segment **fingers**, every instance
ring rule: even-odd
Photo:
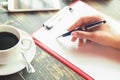
[[[79,38],[80,39],[84,39],[93,40],[94,34],[93,32],[89,32],[81,31],[75,31],[71,33],[71,34],[74,39]]]
[[[84,44],[88,45],[92,42],[89,40],[83,39],[79,39],[78,43],[78,47],[82,47]],[[72,38],[72,40],[74,43],[77,39],[78,38]]]
[[[83,39],[79,39],[78,46],[78,47],[82,47],[85,43],[87,45],[91,44],[91,41],[89,40]]]
[[[86,44],[90,44],[92,40],[93,41],[97,42],[97,38],[98,36],[99,35],[95,34],[94,30],[89,30],[91,31],[75,31],[71,33],[72,37],[71,41],[75,42],[78,38],[79,39],[78,46],[79,47],[81,47],[84,43],[84,39],[86,39]],[[88,24],[94,22],[102,20],[103,19],[99,16],[94,16],[96,15],[92,16],[89,16],[81,17],[77,22],[72,25],[74,26],[72,26],[66,30],[71,31],[79,27],[83,27]],[[96,29],[95,28],[95,30],[96,30]]]
[[[79,39],[78,46],[79,47],[81,47],[84,43],[84,39]]]
[[[78,43],[78,47],[84,46],[83,45],[84,43],[88,45],[90,44],[93,39],[94,41],[94,36],[93,38],[94,34],[95,33],[89,32],[79,31],[75,31],[71,33],[72,37],[71,41],[75,42],[78,38],[79,39]]]
[[[78,38],[73,36],[71,40],[73,42],[75,42],[77,39]]]
[[[78,43],[78,47],[81,47],[84,43],[83,39],[79,39]],[[78,39],[76,37],[72,37],[71,41],[74,42]]]
[[[98,16],[84,16],[86,17],[81,17],[77,22],[73,24],[74,25],[69,28],[66,30],[70,31],[78,27],[83,27],[83,26],[92,22],[101,20],[102,19]]]

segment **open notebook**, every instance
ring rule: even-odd
[[[48,25],[53,27],[50,29],[46,29],[46,27],[42,27],[38,30],[32,34],[33,37],[37,45],[41,48],[45,50],[49,54],[53,56],[57,59],[76,72],[86,80],[94,80],[92,79],[99,80],[120,80],[120,50],[118,50],[108,47],[93,43],[90,45],[85,45],[79,49],[77,47],[77,42],[71,42],[71,36],[70,36],[63,38],[56,39],[56,37],[68,31],[65,31],[76,22],[77,22],[80,17],[84,15],[92,14],[96,14],[97,13],[103,16],[109,25],[113,26],[115,26],[110,28],[112,28],[117,32],[119,33],[120,32],[118,28],[120,25],[118,22],[96,10],[92,8],[83,2],[79,1],[78,1],[76,2],[75,2],[71,5],[64,8],[44,24],[44,25]]]

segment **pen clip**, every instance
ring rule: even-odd
[[[91,23],[85,26],[85,30],[87,30],[93,28],[97,26],[101,26],[103,24],[107,22],[104,20],[100,21],[92,23]]]

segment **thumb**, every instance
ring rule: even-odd
[[[81,31],[75,31],[71,33],[72,36],[76,38],[84,39],[93,40],[94,36],[93,32],[89,32]]]

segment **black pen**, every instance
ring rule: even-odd
[[[92,28],[100,26],[105,23],[107,22],[105,20],[101,20],[103,21],[94,22],[87,25],[81,28],[75,29],[69,32],[63,34],[57,37],[57,38],[61,37],[65,37],[71,35],[72,32],[78,30],[85,31]]]

